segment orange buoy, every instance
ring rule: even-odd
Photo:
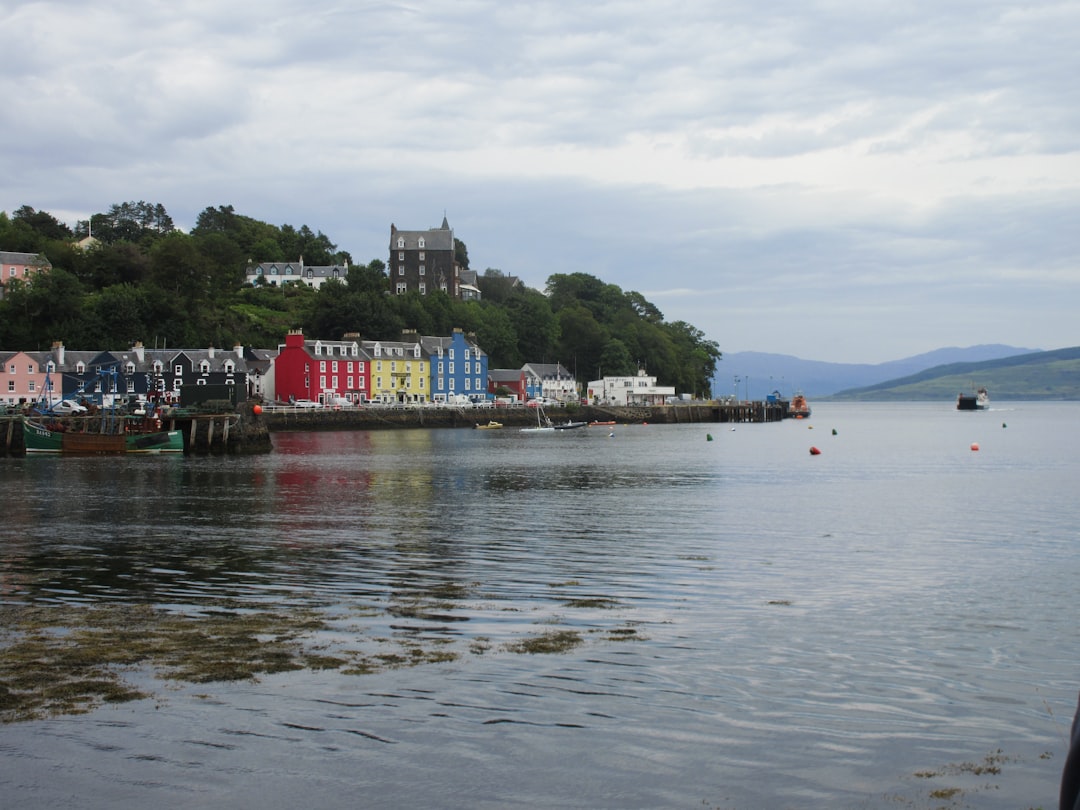
[[[821,453],[820,449],[815,446],[812,446],[809,451],[811,455],[820,455]]]
[[[255,415],[259,415],[262,413],[262,409],[261,405],[257,404],[253,406],[253,412]]]
[[[970,449],[973,451],[977,451],[980,449],[978,443],[972,443]]]

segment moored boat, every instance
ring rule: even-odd
[[[793,395],[787,411],[787,417],[796,419],[809,418],[811,414],[811,408],[801,390]]]
[[[148,454],[153,453],[183,453],[183,436],[179,430],[162,430],[155,424],[118,421],[119,429],[96,432],[66,429],[66,425],[56,422],[47,423],[26,418],[22,424],[26,454],[99,455]]]
[[[490,420],[487,424],[477,424],[475,429],[484,430],[499,429],[503,428],[503,424],[494,420]]]

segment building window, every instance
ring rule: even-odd
[[[425,239],[424,237],[420,237],[418,241],[418,248],[422,249],[425,248]]]
[[[419,265],[419,275],[426,275],[426,269],[425,265],[420,264],[422,265]]]
[[[424,261],[425,259],[425,254],[424,250],[419,252],[419,257],[418,257],[420,261]]]
[[[405,253],[403,251],[398,254],[399,261],[404,261],[405,257]]]
[[[426,295],[426,283],[422,282],[420,282],[418,288],[421,295]]]
[[[177,364],[174,368],[174,373],[178,376],[182,376],[184,372],[183,365]]]
[[[399,282],[396,286],[396,290],[397,294],[401,295],[406,293],[407,289],[407,284],[404,282]]]
[[[404,248],[405,246],[405,241],[403,237],[399,237],[397,245],[399,249]]]
[[[210,371],[210,365],[208,361],[202,361],[200,364],[200,370],[204,375]]]
[[[405,267],[402,263],[402,265],[399,265],[399,276],[403,276],[405,273]]]

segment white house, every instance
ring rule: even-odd
[[[668,397],[675,396],[675,388],[671,386],[657,386],[655,376],[648,376],[644,369],[640,369],[635,377],[608,377],[588,383],[588,397],[590,404],[625,406],[630,405],[664,405]]]
[[[346,282],[349,268],[347,263],[343,265],[317,266],[305,265],[302,256],[298,262],[266,262],[248,266],[245,275],[246,282],[250,284],[264,283],[270,286],[280,286],[289,282],[303,284],[318,289],[323,283],[333,278]]]

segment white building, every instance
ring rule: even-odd
[[[254,265],[249,265],[244,278],[248,284],[264,283],[270,286],[280,286],[289,282],[302,284],[318,289],[327,281],[333,278],[346,282],[349,268],[347,263],[342,265],[316,266],[305,265],[302,256],[298,262],[266,262]]]
[[[675,396],[675,388],[671,386],[657,386],[655,376],[647,376],[644,369],[640,369],[635,377],[608,377],[588,383],[588,399],[590,404],[621,406],[634,405],[664,405],[668,397]]]

